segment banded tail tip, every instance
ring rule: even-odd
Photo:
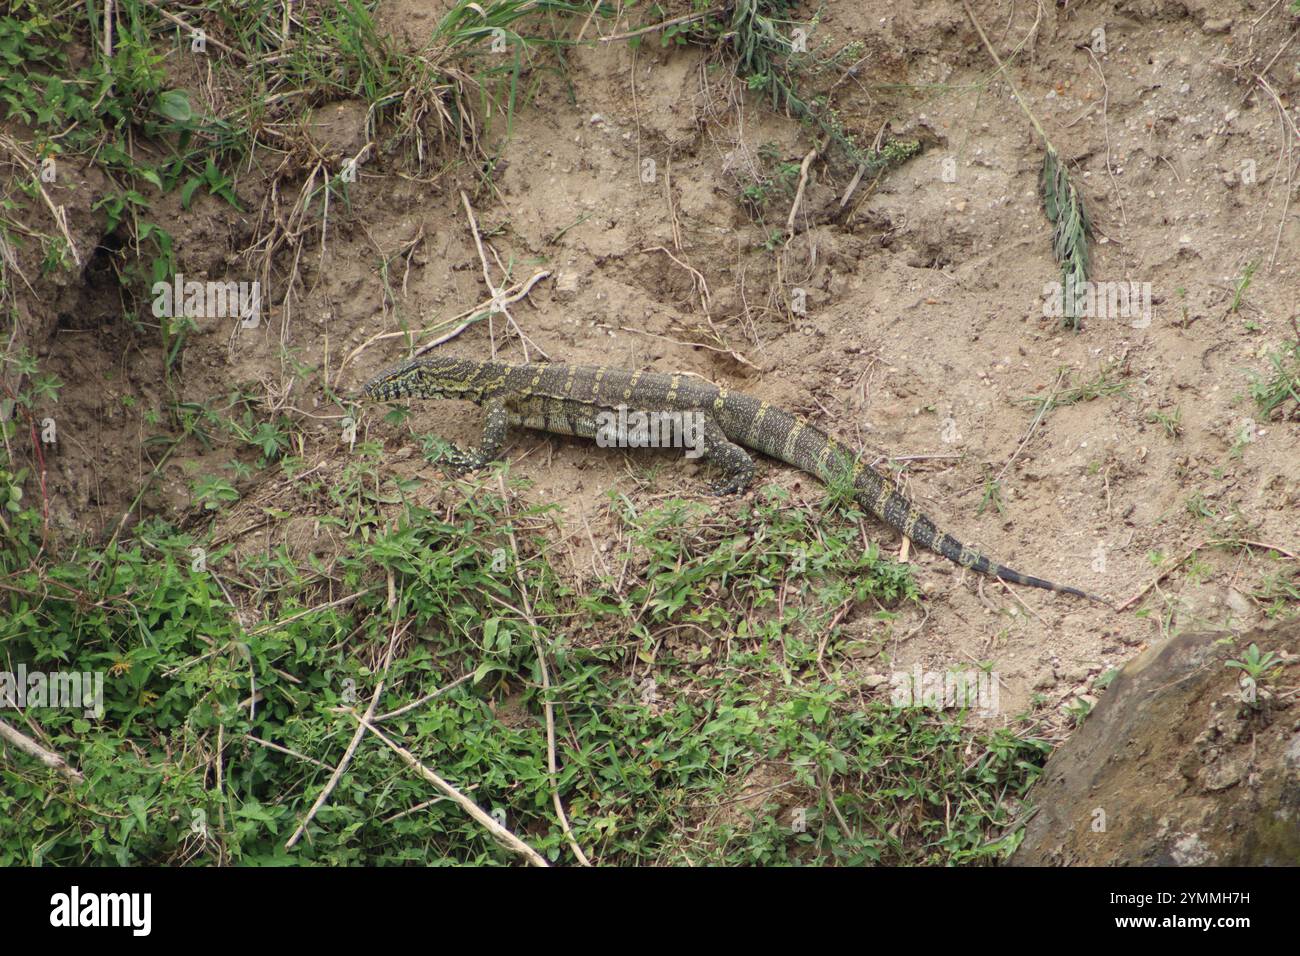
[[[1113,602],[1101,596],[1075,588],[1067,586],[1058,586],[1057,589],[1064,593],[1083,598],[1095,603],[1101,604],[1115,611],[1115,606]]]
[[[1006,583],[1020,584],[1057,592],[1081,598],[1113,608],[1113,603],[1105,598],[1068,585],[1061,585],[1044,579],[1022,574],[1004,566],[999,565],[991,568],[989,573],[997,579]]]

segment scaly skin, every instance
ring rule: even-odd
[[[723,478],[712,489],[719,494],[741,491],[753,480],[754,464],[745,447],[788,463],[832,485],[851,482],[855,500],[905,537],[961,566],[1012,583],[1046,589],[1106,603],[1104,599],[1077,589],[1021,573],[987,558],[941,530],[901,492],[891,478],[868,466],[863,456],[803,419],[761,400],[688,375],[625,371],[617,368],[559,365],[520,365],[439,357],[413,360],[380,374],[362,387],[364,397],[381,402],[413,397],[469,400],[486,408],[487,416],[482,445],[474,451],[454,450],[451,463],[472,470],[498,457],[510,425],[594,439],[598,431],[597,416],[623,408],[643,412],[694,412],[702,424],[702,454],[722,471]]]

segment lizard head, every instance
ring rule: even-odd
[[[404,398],[436,398],[478,401],[484,392],[482,386],[476,383],[482,369],[482,363],[445,356],[412,360],[387,370],[372,379],[363,386],[362,393],[366,398],[377,401],[388,401]]]

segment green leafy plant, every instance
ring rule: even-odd
[[[0,864],[141,863],[347,864],[504,863],[512,858],[450,801],[433,802],[424,779],[367,734],[351,758],[346,779],[307,825],[310,838],[288,847],[357,726],[354,716],[384,680],[376,726],[488,809],[550,861],[565,862],[572,851],[553,811],[553,789],[566,808],[574,839],[605,864],[964,863],[1003,858],[1018,842],[1013,813],[1050,749],[1025,722],[987,732],[966,727],[963,718],[862,700],[839,661],[849,638],[831,618],[845,602],[908,602],[917,594],[908,569],[862,549],[853,523],[818,523],[773,492],[729,517],[696,503],[669,501],[646,510],[615,497],[626,575],[575,587],[552,569],[546,508],[516,510],[487,483],[430,511],[404,502],[402,489],[381,479],[381,452],[362,443],[349,465],[330,475],[284,458],[287,491],[317,504],[319,517],[349,530],[328,567],[294,558],[286,544],[237,556],[229,548],[151,518],[111,545],[40,555],[30,509],[15,512],[0,556],[0,641],[16,661],[103,674],[103,716],[54,709],[41,715],[48,742],[85,775],[75,784],[22,755],[0,766]],[[750,799],[750,780],[772,772],[807,811],[797,827],[775,795]],[[547,772],[546,706],[556,709],[560,774]],[[195,492],[214,504],[231,498],[220,479],[206,479]],[[222,762],[224,786],[214,788],[211,759],[221,741],[232,742]],[[547,694],[536,677],[542,652],[555,690]],[[385,648],[409,629],[398,653],[385,663]]]
[[[1246,649],[1241,660],[1232,659],[1225,662],[1224,667],[1242,671],[1242,684],[1246,694],[1246,702],[1256,709],[1262,708],[1271,695],[1271,686],[1280,675],[1282,664],[1277,655],[1271,651],[1262,654],[1257,644],[1253,643]]]
[[[21,468],[12,473],[4,469],[0,469],[0,504],[7,512],[16,513],[22,511],[23,489],[23,484],[28,475],[28,469]]]
[[[1258,683],[1280,673],[1279,659],[1274,652],[1261,653],[1257,644],[1252,643],[1243,655],[1243,660],[1233,659],[1225,662],[1225,667],[1238,669]]]
[[[1277,349],[1269,352],[1267,357],[1272,368],[1270,374],[1251,376],[1250,393],[1255,404],[1258,417],[1267,419],[1281,412],[1282,418],[1292,418],[1300,416],[1300,329],[1296,329],[1296,340],[1284,343]]]
[[[217,510],[232,502],[239,500],[239,492],[224,479],[214,476],[205,476],[193,482],[192,495],[195,501],[207,510]]]
[[[201,173],[194,175],[181,187],[180,196],[183,208],[188,209],[191,203],[194,192],[201,186],[205,187],[210,194],[223,199],[236,209],[244,211],[233,191],[233,181],[221,172],[209,156]]]

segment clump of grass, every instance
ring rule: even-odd
[[[1183,428],[1181,421],[1181,407],[1175,407],[1172,413],[1166,413],[1156,409],[1147,414],[1147,422],[1154,424],[1159,424],[1168,438],[1173,441],[1181,436]]]
[[[1057,408],[1080,403],[1111,395],[1123,395],[1127,393],[1128,379],[1118,362],[1110,362],[1101,366],[1093,377],[1078,383],[1072,373],[1070,385],[1052,390],[1046,395],[1030,396],[1016,400],[1035,407],[1039,416],[1044,417]]]
[[[1204,520],[1216,518],[1217,514],[1201,493],[1196,493],[1188,498],[1185,503],[1186,509],[1191,516],[1199,520]]]
[[[989,475],[987,468],[980,502],[977,506],[976,513],[982,515],[991,505],[1001,516],[1006,512],[1002,496],[1002,483]]]
[[[1259,265],[1259,260],[1248,262],[1244,268],[1243,273],[1234,284],[1233,296],[1228,309],[1229,314],[1236,314],[1244,302],[1244,297],[1251,284],[1254,275]]]
[[[753,221],[764,228],[769,237],[764,246],[769,249],[777,248],[784,242],[785,236],[781,230],[769,229],[766,219],[772,205],[778,201],[787,204],[796,193],[801,167],[799,162],[782,158],[775,143],[765,143],[758,149],[758,161],[745,176],[737,175],[740,202]],[[920,144],[912,141],[890,140],[878,148],[865,151],[863,163],[859,170],[859,175],[878,174],[886,169],[899,164],[919,152]]]
[[[1300,328],[1293,317],[1292,322],[1296,332],[1296,339],[1282,344],[1279,348],[1268,353],[1267,357],[1271,367],[1271,372],[1263,375],[1253,373],[1250,388],[1250,394],[1260,418],[1267,419],[1275,416],[1286,419],[1300,417]]]
[[[860,163],[864,156],[837,116],[824,101],[813,101],[800,91],[795,71],[809,60],[793,50],[788,27],[790,23],[785,17],[795,5],[789,0],[737,0],[732,7],[730,22],[720,38],[727,41],[736,59],[736,72],[751,91],[770,96],[774,107],[787,110],[799,120],[813,125],[853,162]]]
[[[1293,567],[1289,569],[1282,569],[1266,574],[1252,592],[1252,596],[1263,608],[1266,616],[1277,619],[1300,613],[1300,568]]]
[[[795,28],[804,28],[788,16],[797,5],[791,0],[737,0],[723,9],[692,19],[666,25],[660,36],[663,44],[692,42],[726,48],[734,60],[734,72],[750,92],[769,97],[774,109],[783,110],[810,127],[851,164],[873,173],[903,162],[921,150],[918,142],[902,140],[890,141],[867,150],[860,147],[826,97],[809,95],[803,88],[805,79],[836,68],[847,68],[861,53],[861,44],[851,44],[832,54],[795,47]],[[804,26],[816,26],[816,18]]]
[[[794,194],[800,171],[800,163],[782,159],[776,143],[766,143],[758,148],[759,167],[743,182],[740,191],[741,203],[752,218],[762,224],[770,203],[779,197],[789,200]]]

